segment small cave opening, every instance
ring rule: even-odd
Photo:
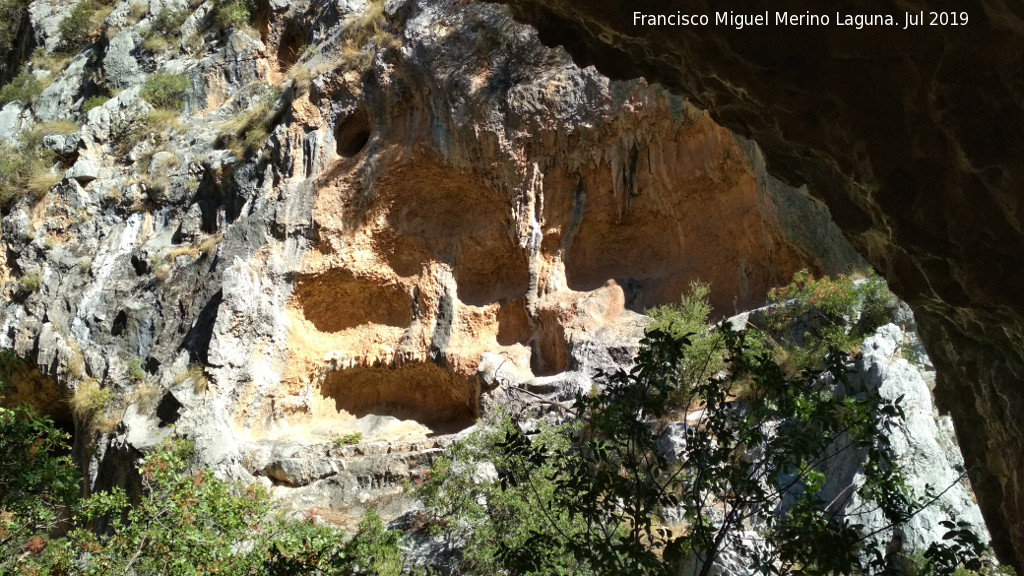
[[[371,137],[371,127],[369,114],[364,109],[360,108],[337,123],[335,134],[338,154],[343,157],[350,158],[360,153],[365,147]]]
[[[306,36],[305,32],[296,20],[289,19],[286,23],[278,45],[277,54],[277,61],[279,69],[283,71],[288,70],[295,65],[298,60],[305,42]]]
[[[558,322],[557,318],[545,318],[543,313],[540,318],[540,327],[531,343],[531,369],[536,376],[548,376],[561,373],[569,368],[569,348],[564,327]]]
[[[479,385],[474,377],[456,374],[435,364],[426,362],[410,362],[397,367],[375,365],[354,367],[329,373],[321,384],[321,396],[334,400],[336,410],[343,410],[359,418],[370,415],[390,416],[403,420],[412,420],[427,427],[435,434],[446,434],[458,432],[474,424],[479,414]]]

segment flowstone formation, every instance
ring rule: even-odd
[[[497,0],[511,8],[516,17],[536,26],[545,44],[565,47],[580,65],[591,65],[613,78],[646,77],[706,108],[714,119],[764,148],[771,171],[792,185],[808,184],[813,195],[824,200],[845,235],[914,310],[925,341],[940,370],[937,398],[962,432],[967,463],[999,555],[1024,570],[1024,478],[1018,472],[1024,463],[1020,422],[1024,417],[1024,308],[1021,297],[1024,238],[1020,226],[1022,165],[1012,151],[1024,132],[1019,73],[1024,51],[1021,7],[1003,2],[926,3],[888,1],[840,8],[839,13],[893,15],[897,26],[835,26],[840,17],[831,7],[796,1],[720,1],[602,0],[584,3],[567,0]],[[741,29],[730,26],[635,26],[635,14],[705,14],[714,22],[717,13],[767,15],[771,24]],[[829,26],[775,25],[779,13],[793,16],[824,15],[832,20]],[[925,22],[903,30],[907,14]]]
[[[713,284],[712,302],[723,315],[748,308],[801,267],[836,273],[860,262],[819,204],[768,175],[758,147],[712,123],[707,114],[652,85],[610,81],[591,68],[579,69],[562,50],[543,48],[530,28],[514,23],[502,8],[456,2],[351,2],[333,4],[269,3],[238,25],[225,26],[215,4],[117,2],[65,68],[47,72],[39,59],[28,71],[50,82],[34,100],[9,102],[0,113],[5,138],[23,147],[37,141],[52,153],[54,186],[11,200],[2,221],[5,304],[0,314],[0,346],[14,353],[4,361],[7,402],[32,402],[76,432],[77,446],[92,489],[135,483],[133,460],[173,432],[194,438],[204,463],[243,481],[258,477],[298,507],[318,510],[340,522],[373,504],[392,517],[404,509],[399,482],[423,473],[431,457],[490,405],[489,389],[512,383],[533,394],[584,387],[595,370],[629,361],[648,306],[675,301],[692,279]],[[31,42],[46,52],[62,49],[57,24],[70,8],[41,0],[31,5]],[[163,45],[152,40],[168,26]]]

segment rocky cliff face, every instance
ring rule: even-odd
[[[16,355],[4,365],[8,402],[30,401],[75,428],[93,487],[131,483],[132,459],[172,430],[195,438],[205,462],[234,477],[262,477],[298,506],[358,512],[370,501],[395,500],[397,481],[421,472],[431,454],[479,416],[481,391],[512,379],[539,393],[587,378],[595,368],[628,359],[643,307],[675,300],[692,279],[712,282],[713,302],[722,314],[747,308],[802,266],[833,273],[860,261],[831,225],[825,208],[768,175],[759,149],[663,89],[637,81],[618,82],[573,65],[564,51],[542,47],[531,29],[513,22],[502,8],[458,2],[271,3],[256,14],[254,29],[216,27],[213,4],[152,3],[144,13],[128,2],[116,3],[92,44],[71,59],[33,104],[10,102],[0,114],[5,139],[26,141],[34,127],[57,157],[59,182],[41,198],[25,197],[8,207],[2,221],[4,306],[0,314],[0,346]],[[181,114],[155,115],[143,87],[159,71],[189,78]],[[30,8],[35,43],[49,51],[61,45],[55,31],[68,6],[40,0]],[[163,50],[146,41],[164,7],[187,14]],[[83,100],[103,93],[113,97],[85,113]],[[75,123],[67,135],[53,130],[56,121]],[[68,403],[97,388],[92,403]]]
[[[941,370],[937,396],[964,434],[967,462],[999,554],[1024,568],[1024,528],[1020,521],[1024,499],[1020,421],[1024,417],[1021,378],[1024,373],[1024,310],[1021,298],[1024,237],[1020,224],[1022,168],[1012,145],[1024,132],[1021,84],[1016,80],[1024,53],[1020,9],[1003,2],[938,3],[882,2],[855,5],[848,12],[894,14],[900,27],[835,27],[835,13],[809,2],[707,2],[504,0],[518,17],[537,26],[545,44],[564,46],[581,66],[591,64],[615,79],[643,76],[708,109],[716,121],[756,141],[765,150],[771,171],[792,184],[808,183],[813,194],[825,201],[843,232],[915,310],[925,342]],[[770,26],[737,30],[730,27],[634,27],[633,13],[673,14],[677,12],[714,15],[717,10],[741,13],[829,13],[833,27]],[[967,26],[932,26],[929,11],[952,10],[969,15]],[[925,25],[902,30],[904,12],[926,14]]]

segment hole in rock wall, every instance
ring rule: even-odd
[[[280,40],[277,52],[277,61],[280,70],[289,70],[298,60],[302,49],[305,44],[305,32],[297,22],[293,20],[288,20],[286,24]]]
[[[364,109],[359,109],[338,122],[335,134],[338,154],[346,158],[354,156],[361,152],[368,142],[371,135],[371,126],[369,116]]]
[[[554,375],[567,370],[569,365],[568,344],[564,329],[555,313],[551,311],[540,311],[539,316],[540,327],[532,343],[531,369],[535,375],[540,376]]]
[[[429,428],[436,434],[453,433],[471,426],[478,416],[479,388],[474,377],[460,376],[432,363],[414,362],[397,367],[379,366],[354,367],[329,373],[321,384],[321,395],[334,401],[336,410],[343,410],[359,418],[369,415],[391,416],[405,420],[413,420]]]
[[[412,298],[401,286],[381,284],[369,279],[357,278],[345,269],[333,269],[323,273],[298,279],[294,297],[302,309],[304,317],[322,332],[336,332],[366,324],[374,324],[401,327],[408,326],[412,320]]]
[[[128,317],[125,311],[121,309],[116,316],[111,326],[111,335],[116,337],[121,335],[127,328]]]

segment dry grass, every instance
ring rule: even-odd
[[[28,179],[26,183],[27,190],[36,198],[41,198],[47,194],[52,188],[63,180],[63,176],[46,171],[48,172],[40,172],[32,174]]]
[[[80,380],[86,376],[86,363],[82,353],[75,344],[71,344],[72,354],[68,361],[67,366],[68,373],[73,379]]]
[[[113,399],[112,391],[107,388],[101,388],[95,379],[88,378],[81,381],[75,389],[69,402],[72,412],[78,421],[83,422],[91,420],[95,414],[106,409],[111,403]]]
[[[296,97],[306,94],[309,90],[312,80],[312,75],[309,69],[305,65],[297,64],[291,67],[286,75],[286,79],[290,82]]]
[[[154,268],[154,276],[157,281],[162,282],[166,281],[170,277],[172,269],[171,265],[165,264],[160,264]]]
[[[350,22],[343,34],[339,58],[334,67],[344,66],[357,70],[365,70],[372,64],[376,49],[385,48],[397,48],[401,47],[401,41],[384,28],[386,24],[386,19],[383,0],[370,0],[365,11]]]
[[[71,55],[65,54],[47,54],[45,48],[39,47],[33,53],[31,60],[34,70],[44,70],[48,71],[53,75],[57,75],[65,69],[72,59]]]
[[[189,35],[185,40],[184,45],[188,53],[192,55],[196,55],[201,53],[205,46],[205,41],[204,36],[201,32],[197,31]]]
[[[137,23],[145,17],[149,12],[149,8],[146,2],[132,2],[129,6],[129,17],[133,24]]]
[[[384,0],[370,0],[365,10],[349,24],[344,33],[345,43],[357,49],[361,49],[366,44],[378,33],[385,22]]]
[[[143,42],[143,48],[148,51],[154,53],[160,53],[168,50],[171,46],[170,40],[164,36],[156,34],[149,34]]]
[[[74,134],[79,132],[79,127],[74,123],[66,121],[53,121],[40,124],[38,129],[45,135],[60,134]]]
[[[185,246],[176,248],[169,251],[166,256],[169,261],[173,262],[180,256],[189,256],[193,258],[198,258],[201,251],[197,246]]]
[[[98,34],[103,26],[103,22],[110,14],[114,10],[114,5],[105,5],[97,8],[92,17],[91,23],[94,34]]]
[[[209,257],[213,256],[223,239],[223,234],[219,233],[207,237],[200,242],[198,248]]]
[[[193,385],[193,389],[196,394],[203,394],[208,390],[209,382],[202,365],[195,363],[189,366],[188,369],[175,375],[174,382],[175,386],[179,386],[190,380]]]
[[[149,112],[144,119],[144,124],[150,131],[157,132],[162,132],[169,129],[180,131],[184,128],[180,120],[180,111],[172,110],[162,108],[158,108]]]
[[[193,245],[176,248],[167,253],[167,259],[172,262],[179,256],[187,255],[198,259],[202,254],[210,258],[215,253],[217,248],[223,239],[223,234],[218,233],[213,235],[207,236],[198,243]]]
[[[92,420],[91,425],[92,430],[101,434],[111,434],[115,432],[124,415],[124,407],[117,407],[117,409],[113,409],[106,411]]]
[[[278,116],[278,112],[275,108],[275,104],[279,95],[276,90],[268,88],[264,95],[257,103],[224,122],[220,128],[222,142],[237,158],[243,158],[249,153],[254,152],[267,140]]]
[[[132,394],[130,404],[135,404],[140,413],[149,413],[155,410],[162,396],[163,392],[158,386],[150,382],[146,382],[137,387]]]

